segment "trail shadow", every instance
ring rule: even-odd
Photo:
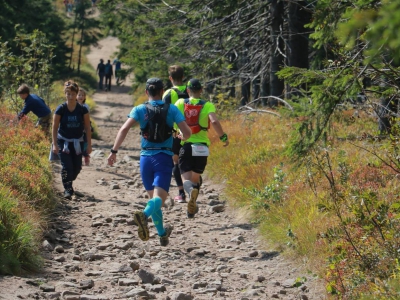
[[[117,199],[111,199],[108,201],[113,202],[121,206],[127,206],[131,205],[131,202],[119,200]]]
[[[108,101],[96,100],[96,103],[98,103],[102,105],[110,107],[110,113],[112,113],[112,109],[113,107],[124,108],[133,108],[133,104],[131,105],[124,104],[120,103],[116,103],[111,101]],[[94,109],[94,113],[96,110],[97,109]],[[127,114],[129,113],[128,111]]]
[[[245,223],[241,224],[233,224],[229,226],[220,227],[216,228],[211,228],[210,231],[223,231],[229,229],[235,228],[237,227],[244,230],[251,230],[255,228],[256,226],[249,223]],[[208,223],[199,221],[198,223],[203,224],[207,226],[209,225]]]
[[[142,148],[132,147],[120,147],[118,151],[140,151],[141,149]],[[93,144],[92,147],[96,147],[110,149],[113,147],[113,144],[109,143],[111,144],[107,144],[97,145]],[[139,160],[140,158],[140,156],[128,155],[134,159]],[[98,140],[103,141],[100,137]]]

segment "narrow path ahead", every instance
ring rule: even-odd
[[[97,106],[94,116],[102,139],[93,143],[94,149],[90,166],[84,168],[73,187],[84,195],[69,202],[61,199],[50,231],[46,235],[44,245],[46,261],[44,273],[30,278],[9,277],[0,279],[0,299],[172,299],[177,300],[198,299],[325,299],[320,284],[294,264],[286,260],[277,252],[268,250],[257,238],[257,231],[252,225],[237,219],[233,210],[220,199],[221,187],[206,179],[199,197],[200,210],[195,219],[186,219],[186,206],[168,201],[168,206],[164,210],[165,223],[172,223],[175,227],[168,247],[160,247],[154,226],[150,228],[152,238],[146,243],[138,239],[132,216],[134,210],[141,209],[146,205],[147,195],[141,183],[138,163],[140,138],[138,128],[132,128],[118,156],[119,161],[114,168],[106,165],[106,158],[119,128],[132,108],[132,99],[126,86],[118,87],[113,86],[110,92],[98,92],[94,96]],[[99,42],[100,47],[93,48],[88,57],[91,64],[96,67],[99,59],[113,59],[119,41],[110,37]],[[54,176],[56,190],[62,191],[59,168],[56,164]],[[171,195],[175,195],[177,187],[171,187]],[[304,283],[298,282],[299,278],[307,279]]]

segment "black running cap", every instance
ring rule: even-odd
[[[149,78],[146,83],[146,90],[159,90],[163,89],[163,83],[161,79],[157,78]]]
[[[192,79],[190,79],[187,84],[187,88],[189,88],[191,90],[199,90],[203,87],[202,86],[199,80],[194,78]]]

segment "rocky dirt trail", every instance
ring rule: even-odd
[[[139,155],[139,128],[132,128],[118,155],[118,163],[113,167],[106,166],[106,159],[117,132],[132,107],[132,98],[129,94],[129,81],[122,87],[113,86],[110,92],[98,92],[93,95],[97,105],[93,116],[99,128],[101,140],[94,140],[91,165],[84,167],[73,187],[83,195],[71,201],[58,198],[58,207],[54,214],[52,223],[43,243],[45,267],[42,273],[23,277],[0,277],[0,299],[66,299],[70,300],[119,299],[171,299],[175,300],[198,299],[325,299],[321,283],[308,274],[298,265],[283,258],[278,252],[272,251],[258,238],[256,229],[249,223],[239,219],[237,213],[222,200],[222,187],[205,178],[199,198],[200,210],[195,219],[186,219],[186,205],[175,203],[170,199],[164,209],[164,223],[172,223],[175,227],[168,247],[160,247],[157,232],[150,221],[151,239],[144,243],[138,238],[132,215],[133,211],[145,208],[147,195],[141,183],[138,161]],[[119,44],[117,39],[108,37],[92,48],[88,58],[95,68],[100,58],[112,60]],[[54,164],[55,189],[61,194],[62,190],[59,164]],[[170,190],[172,198],[178,191],[173,185]],[[307,279],[303,284],[298,278]]]

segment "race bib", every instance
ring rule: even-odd
[[[192,149],[192,156],[209,156],[209,149],[206,145],[200,144],[193,144],[191,145]]]

